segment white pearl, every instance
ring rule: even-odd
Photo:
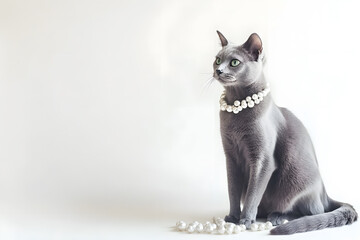
[[[289,220],[285,219],[283,221],[282,219],[282,224],[285,224],[289,222],[287,221]]]
[[[193,225],[189,225],[187,228],[187,232],[189,233],[193,233],[195,231],[195,227]]]
[[[241,102],[241,106],[244,110],[247,106],[247,104],[246,100],[242,100]]]
[[[221,106],[221,110],[224,111],[226,110],[227,106],[226,104],[222,105]]]
[[[216,220],[216,222],[224,221],[224,219],[220,217],[217,217]]]
[[[246,96],[246,101],[249,102],[252,100],[250,96],[248,96],[247,98]]]
[[[217,225],[214,223],[211,225],[213,230],[216,230],[217,229]]]
[[[239,110],[238,107],[234,107],[233,109],[233,113],[236,114],[240,111]]]
[[[241,105],[240,104],[240,101],[236,100],[235,102],[234,100],[234,105],[237,106]]]
[[[185,230],[186,228],[186,223],[184,221],[180,221],[175,225],[177,225],[177,229],[181,231]]]
[[[219,217],[213,217],[212,221],[213,220],[212,222],[215,223],[220,219],[222,218]]]
[[[260,95],[258,99],[261,101],[263,101],[263,96],[260,97]]]
[[[246,226],[244,224],[240,224],[239,226],[241,231],[244,232],[242,231],[246,231]]]
[[[192,224],[192,225],[196,226],[200,223],[198,221],[194,221]]]
[[[264,93],[260,92],[256,95],[258,95],[258,98],[263,98],[263,94]]]
[[[225,228],[233,227],[236,225],[233,223],[228,222],[226,223],[225,224]]]
[[[219,228],[218,226],[217,232],[220,234],[224,234],[225,232],[225,227],[221,226]]]
[[[212,224],[206,224],[204,228],[204,231],[208,233],[210,233],[214,230],[212,226]]]
[[[261,231],[265,230],[265,223],[260,223],[258,226],[258,230]]]
[[[216,223],[217,227],[225,227],[225,223],[227,223],[223,220],[221,221],[219,221]]]
[[[226,110],[228,111],[226,112],[232,112],[232,106],[227,106]]]
[[[233,233],[238,234],[240,231],[241,233],[241,227],[239,225],[235,225],[233,229]]]
[[[272,223],[269,221],[268,220],[265,224],[265,229],[269,230],[270,229],[273,227]]]
[[[203,233],[204,228],[202,224],[200,223],[198,224],[197,224],[195,228],[197,232],[201,233],[202,231]]]
[[[234,226],[229,226],[229,227],[225,229],[227,230],[225,230],[227,234],[232,234],[234,229]]]
[[[260,100],[258,99],[256,99],[254,100],[255,104],[259,104],[260,102]]]
[[[251,99],[248,103],[248,107],[250,108],[254,107],[255,104]]]
[[[252,223],[250,227],[251,230],[254,231],[258,231],[258,224],[254,223]]]
[[[252,97],[253,101],[254,100],[258,99],[258,95],[257,94],[253,94]]]

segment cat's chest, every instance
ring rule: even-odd
[[[239,117],[228,114],[224,114],[220,119],[221,129],[221,133],[223,138],[226,143],[228,148],[241,153],[247,148],[252,147],[252,145],[257,145],[264,135],[264,131],[262,122],[258,119],[250,121],[246,118]]]
[[[252,135],[261,133],[262,127],[261,120],[257,119],[250,119],[246,116],[242,117],[240,116],[223,113],[221,113],[220,118],[220,125],[222,133],[224,133],[232,137],[241,138],[245,138]]]
[[[223,146],[226,153],[238,160],[245,161],[245,166],[248,161],[256,161],[258,158],[266,153],[268,156],[272,156],[274,151],[277,137],[277,123],[274,119],[273,115],[269,114],[265,114],[254,116],[247,115],[241,116],[228,114],[227,112],[221,112],[220,117],[221,133],[223,142]]]

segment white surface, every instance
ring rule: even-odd
[[[357,188],[359,167],[358,140],[360,133],[358,101],[360,36],[357,24],[360,20],[358,1],[270,1],[171,1],[0,1],[0,239],[116,239],[215,238],[207,235],[188,235],[172,232],[170,228],[179,219],[205,221],[214,216],[224,216],[228,209],[225,166],[219,134],[218,101],[222,89],[216,82],[204,90],[203,86],[212,74],[212,62],[220,46],[215,30],[219,30],[232,42],[243,43],[251,32],[258,32],[262,38],[267,59],[267,73],[276,102],[291,109],[306,125],[314,142],[322,175],[329,195],[335,199],[351,203],[360,208],[360,197]],[[306,238],[351,239],[359,235],[359,223],[352,226],[291,237],[295,239]],[[266,233],[245,233],[249,239]],[[123,219],[132,220],[125,224]],[[140,230],[137,223],[143,223]]]
[[[178,220],[180,215],[188,222],[192,222],[196,220],[203,222],[210,221],[212,217],[210,214],[219,214],[220,212],[208,210],[212,208],[207,206],[202,208],[203,212],[194,209],[189,213],[181,212],[170,214],[164,210],[154,214],[144,213],[146,214],[125,215],[120,211],[113,209],[107,211],[102,209],[100,214],[94,214],[94,209],[92,209],[92,214],[86,213],[74,214],[75,210],[70,214],[64,212],[50,215],[32,214],[27,215],[21,214],[2,215],[0,225],[0,239],[36,239],[40,240],[57,239],[81,239],[92,240],[103,239],[107,240],[118,239],[208,239],[257,239],[261,238],[284,239],[326,239],[333,240],[337,239],[352,240],[357,239],[360,233],[359,223],[348,226],[286,236],[270,236],[268,231],[254,232],[248,231],[230,235],[224,235],[201,233],[189,234],[185,232],[177,232],[173,227]]]

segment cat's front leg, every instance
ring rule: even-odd
[[[231,155],[233,154],[227,153],[226,156],[227,179],[228,183],[228,190],[230,205],[230,210],[229,214],[223,219],[227,222],[231,222],[236,224],[239,223],[241,210],[240,209],[240,200],[242,192],[243,187],[243,183],[241,180],[241,175],[240,171],[239,166],[236,162],[235,157]]]
[[[242,212],[241,212],[239,224],[244,224],[249,230],[251,223],[256,222],[257,209],[259,205],[271,176],[275,169],[274,159],[270,157],[266,156],[261,156],[263,157],[258,157],[249,161],[251,163],[250,170],[250,174],[249,181]]]

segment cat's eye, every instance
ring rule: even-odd
[[[240,61],[236,59],[232,59],[234,60],[231,60],[230,65],[233,67],[235,67],[239,65],[240,63]]]
[[[221,63],[221,59],[218,57],[217,56],[215,63],[218,65]]]

